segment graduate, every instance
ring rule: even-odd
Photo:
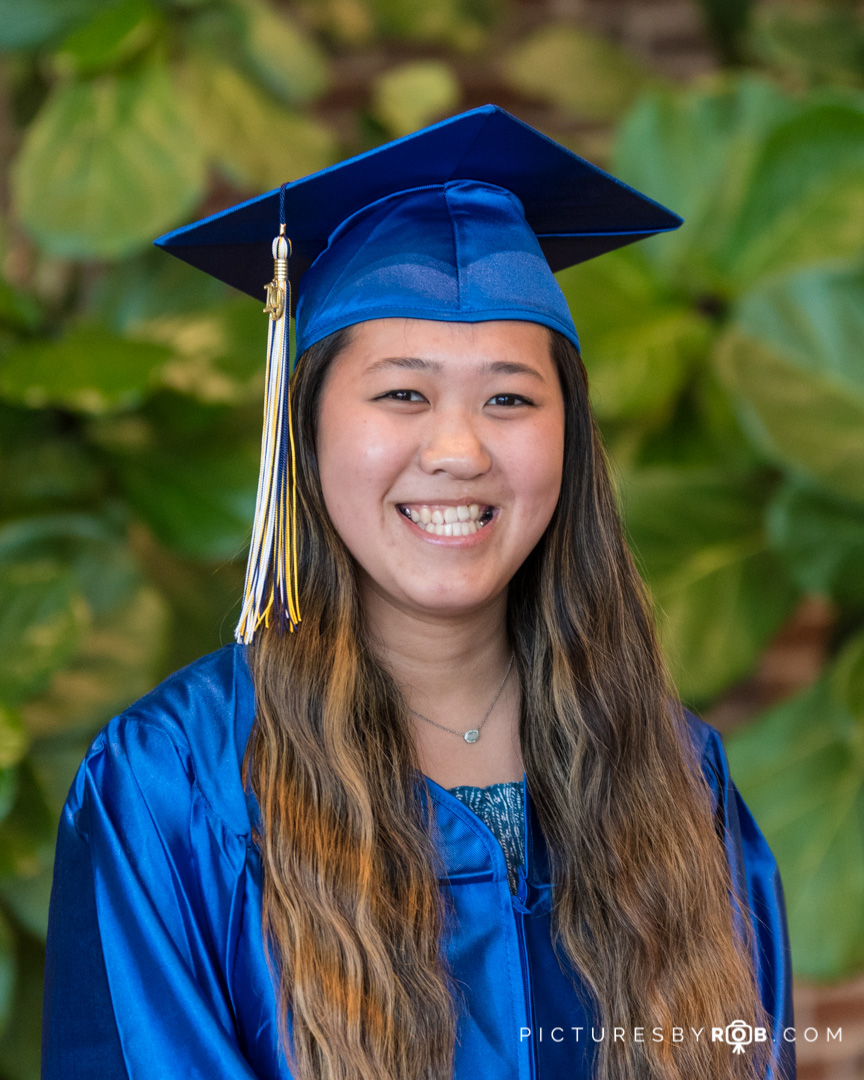
[[[659,649],[646,592],[624,539],[571,315],[552,272],[682,224],[676,215],[492,105],[463,113],[161,237],[158,246],[266,303],[267,365],[261,471],[237,640],[177,672],[106,725],[94,739],[73,781],[59,826],[47,948],[43,1040],[43,1080],[795,1080],[791,975],[783,891],[773,855],[733,783],[719,733],[681,705]]]

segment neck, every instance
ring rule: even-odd
[[[373,583],[361,583],[361,597],[372,646],[399,686],[409,709],[460,733],[481,723],[505,674],[511,654],[506,625],[506,591],[478,610],[450,614],[423,612],[400,606],[378,592]],[[522,763],[518,737],[519,699],[518,681],[512,670],[499,699],[482,727],[480,738],[472,745],[412,713],[420,769],[444,787],[460,784],[483,785],[522,778]]]

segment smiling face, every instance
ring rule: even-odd
[[[360,568],[361,589],[372,589],[385,601],[419,614],[451,616],[474,611],[499,597],[546,529],[559,498],[564,448],[564,403],[546,328],[538,324],[520,321],[493,321],[471,324],[390,317],[355,325],[349,344],[332,362],[321,395],[317,429],[317,452],[324,501],[333,524]]]

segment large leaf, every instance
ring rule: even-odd
[[[0,700],[13,705],[45,686],[54,670],[64,664],[73,653],[90,618],[90,611],[80,591],[76,575],[67,568],[47,559],[0,564],[0,654],[4,658],[0,670]]]
[[[88,81],[60,84],[30,127],[13,169],[12,186],[17,213],[41,246],[52,254],[70,257],[118,257],[144,245],[191,212],[205,190],[205,161],[195,129],[187,122],[165,68],[153,62],[141,68]]]
[[[181,72],[180,85],[187,110],[209,157],[232,183],[252,190],[269,189],[325,167],[336,158],[335,138],[325,125],[288,110],[266,95],[234,68],[206,55],[189,60]]]
[[[736,220],[731,223],[718,259],[727,277],[738,290],[764,276],[826,259],[858,255],[864,245],[864,96],[857,102],[814,98],[798,115],[783,122],[767,137],[750,179],[750,186]]]
[[[305,33],[283,12],[278,12],[261,0],[232,0],[242,14],[244,29],[242,37],[246,54],[257,75],[275,93],[292,103],[300,103],[320,95],[326,88],[328,77],[326,58],[314,41]]]
[[[137,324],[137,334],[173,349],[174,357],[161,371],[161,380],[164,385],[205,402],[263,401],[267,328],[267,319],[262,312],[262,306],[245,297],[236,297],[212,309],[154,318]]]
[[[155,343],[135,341],[119,337],[96,324],[77,324],[56,341],[40,340],[25,343],[7,353],[0,369],[0,395],[10,401],[38,408],[50,405],[87,413],[100,413],[137,404],[155,383],[159,367],[172,356],[170,350]]]
[[[638,93],[659,80],[632,57],[603,37],[570,24],[547,24],[532,33],[506,55],[503,61],[503,73],[508,84],[519,93],[551,102],[577,116],[598,120],[615,119],[630,106]]]
[[[373,88],[373,110],[377,118],[392,135],[397,136],[408,134],[453,110],[458,102],[461,92],[458,82],[449,65],[435,60],[408,62],[390,69],[377,78]]]
[[[105,517],[81,513],[57,513],[21,519],[6,523],[0,530],[0,566],[43,559],[74,575],[81,593],[93,613],[98,617],[127,603],[140,584],[140,572],[126,544],[122,524]]]
[[[864,963],[864,764],[861,748],[861,725],[831,695],[829,679],[824,678],[810,689],[764,713],[757,722],[731,736],[728,747],[732,774],[777,859],[785,892],[794,971],[801,978],[835,979],[852,973]]]
[[[0,1069],[5,1080],[40,1080],[40,1061],[41,1011],[44,989],[43,973],[45,962],[44,948],[39,941],[27,934],[18,933],[16,944],[16,974],[12,1006],[4,1035],[0,1040]]]
[[[76,436],[71,433],[55,433],[51,415],[35,413],[28,409],[0,406],[0,515],[5,518],[27,514],[49,507],[56,509],[66,503],[89,500],[99,492],[101,471]]]
[[[751,671],[770,636],[780,627],[790,611],[795,595],[779,561],[768,549],[762,530],[761,509],[766,494],[762,480],[709,469],[677,469],[658,466],[625,474],[621,495],[629,536],[657,604],[662,642],[682,697],[693,702],[705,701]]]
[[[795,104],[771,84],[748,77],[728,81],[715,88],[685,93],[669,92],[643,96],[619,128],[613,162],[615,174],[682,215],[686,222],[677,231],[640,243],[643,253],[653,261],[663,278],[690,295],[729,293],[730,283],[717,267],[717,252],[725,245],[728,230],[750,193],[751,177],[768,134],[796,111]]]
[[[96,619],[66,664],[55,672],[44,691],[23,703],[20,710],[31,737],[40,740],[31,754],[31,762],[37,770],[53,809],[58,812],[63,803],[76,766],[87,743],[97,729],[151,688],[162,660],[170,616],[163,598],[152,586],[139,587],[124,605]]]
[[[777,492],[768,509],[766,520],[771,543],[785,559],[792,575],[802,589],[827,595],[845,604],[864,606],[864,504],[842,500],[825,490],[790,478]]]
[[[0,48],[11,50],[33,48],[55,39],[73,27],[82,23],[101,10],[113,6],[110,0],[0,0]]]
[[[197,314],[219,308],[230,296],[236,298],[236,292],[217,279],[168,254],[163,249],[151,248],[112,266],[110,273],[99,276],[86,300],[88,315],[119,335],[134,337],[141,325],[149,320],[193,312]]]
[[[126,62],[140,52],[153,38],[159,23],[157,12],[147,0],[119,0],[76,29],[64,41],[54,57],[54,65],[59,72],[90,75]]]
[[[0,770],[5,771],[18,764],[28,748],[29,738],[19,712],[0,703]],[[3,817],[2,804],[2,799],[0,799],[0,817]]]
[[[614,251],[603,258],[562,271],[558,277],[578,328],[583,356],[590,379],[592,407],[600,420],[634,419],[642,422],[666,420],[689,370],[708,350],[711,330],[707,321],[690,307],[663,294],[649,265],[635,248]]]
[[[241,409],[200,405],[174,395],[164,395],[136,420],[136,425],[146,424],[140,442],[129,440],[123,427],[107,422],[94,426],[91,433],[105,451],[129,506],[163,542],[179,553],[209,560],[231,559],[242,554],[248,542],[254,511],[260,453],[260,406]]]
[[[775,460],[827,485],[841,496],[864,501],[864,368],[860,361],[860,344],[864,330],[864,274],[858,271],[810,270],[777,280],[747,295],[736,308],[732,326],[719,342],[716,355],[717,370],[737,402],[740,419],[753,440]]]

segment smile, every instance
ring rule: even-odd
[[[493,519],[495,507],[473,503],[454,506],[450,505],[422,504],[411,505],[401,504],[397,507],[401,514],[412,521],[418,528],[430,535],[455,537],[475,534],[487,525]]]

